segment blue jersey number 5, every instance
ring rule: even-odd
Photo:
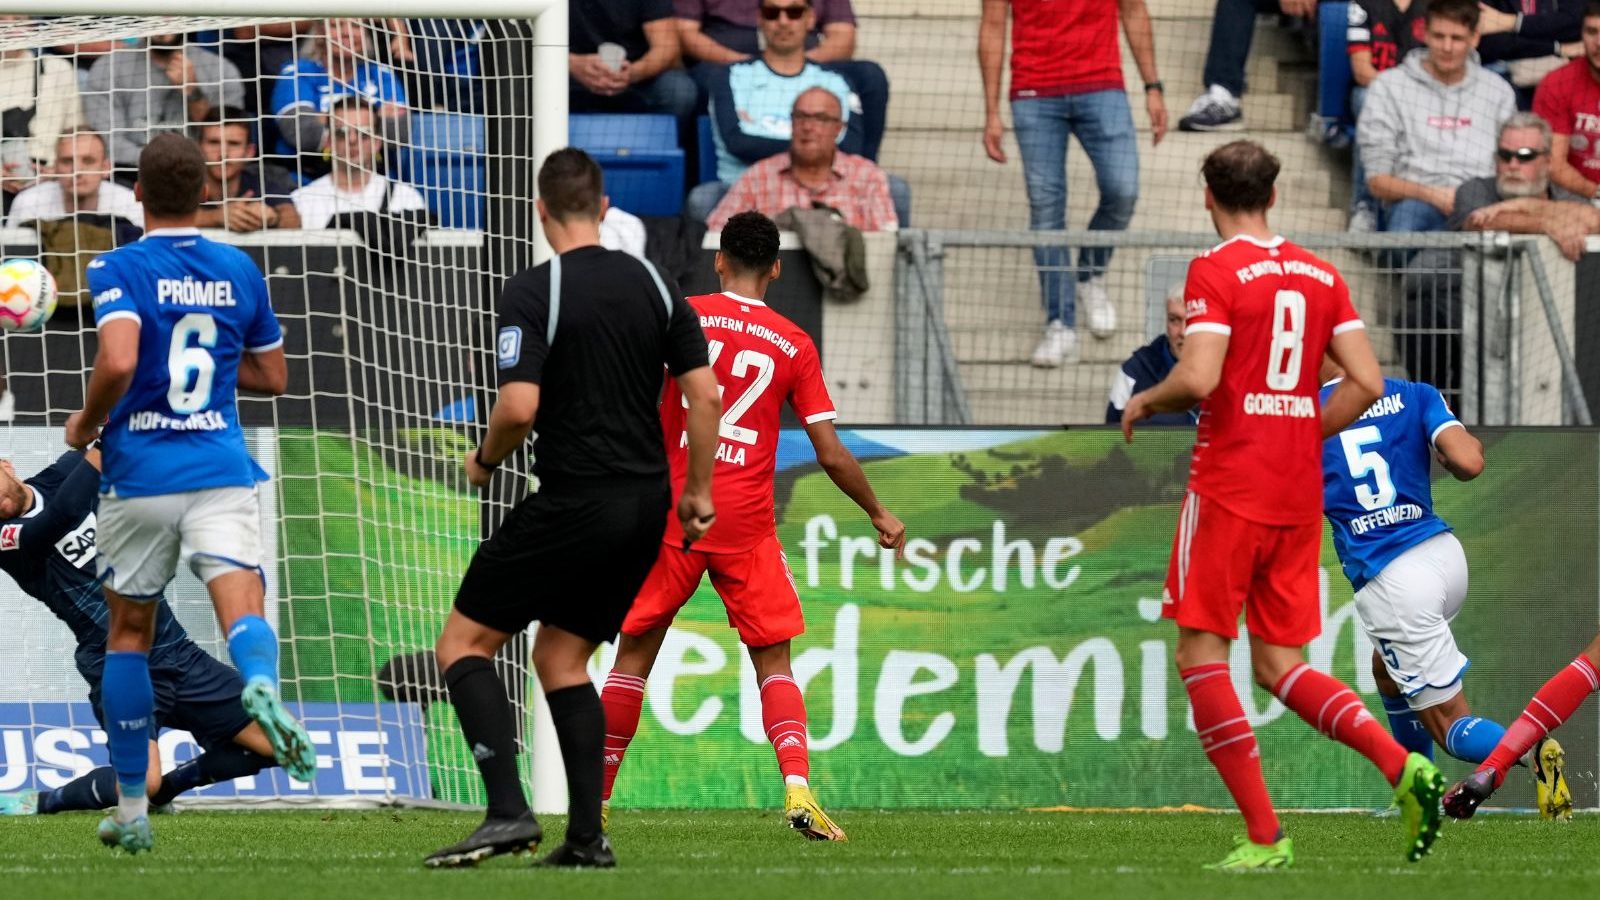
[[[1358,483],[1355,487],[1355,493],[1358,501],[1365,510],[1376,510],[1390,506],[1396,498],[1396,491],[1390,476],[1389,466],[1382,456],[1374,450],[1366,450],[1367,446],[1381,443],[1382,437],[1376,424],[1342,431],[1340,437],[1350,475],[1356,479],[1363,479],[1370,473],[1375,484]]]
[[[191,313],[182,317],[173,327],[168,362],[170,384],[167,397],[170,408],[177,414],[190,414],[204,409],[210,402],[215,363],[208,349],[216,345],[217,329],[213,315],[206,313]]]

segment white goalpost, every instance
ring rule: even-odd
[[[49,18],[0,20],[0,66],[27,53],[38,70],[40,122],[31,145],[0,144],[15,195],[89,174],[71,153],[50,155],[60,134],[70,143],[98,137],[107,158],[93,172],[112,194],[131,179],[129,157],[155,131],[245,125],[259,193],[240,194],[224,176],[212,236],[239,245],[263,267],[285,332],[291,389],[276,401],[240,398],[240,414],[253,452],[272,475],[263,511],[269,542],[268,613],[280,635],[285,697],[300,709],[319,752],[319,774],[312,784],[293,783],[279,770],[196,793],[193,803],[481,805],[481,789],[430,652],[475,545],[529,487],[528,461],[518,454],[487,500],[465,484],[460,456],[474,445],[494,394],[494,307],[505,278],[549,255],[533,209],[536,165],[567,142],[567,9],[564,0],[367,3],[245,0],[219,16],[214,4],[105,0],[20,0],[9,12]],[[5,219],[0,254],[45,260],[62,283],[64,304],[42,334],[5,336],[0,363],[15,414],[0,424],[0,454],[29,476],[63,452],[61,424],[80,404],[94,345],[93,320],[77,276],[93,254],[136,237],[139,224],[109,208],[79,208],[60,219]],[[0,792],[57,787],[106,759],[105,739],[90,713],[69,630],[8,579],[0,579],[0,605],[10,623],[0,642]],[[498,663],[524,725],[524,776],[538,812],[565,811],[565,779],[553,729],[529,663],[527,639],[518,637]],[[383,198],[376,211],[303,221],[299,230],[234,225],[234,206],[312,208],[287,196],[335,175]],[[332,123],[320,97],[298,79],[313,64],[348,76],[375,108],[370,126]],[[203,587],[182,568],[168,595],[180,620],[203,649],[228,660]],[[158,67],[174,53],[203,57],[186,77],[178,122],[161,118],[160,79],[130,88],[151,52]],[[166,768],[198,752],[180,733],[160,743]],[[57,88],[77,104],[71,116],[45,116]],[[413,33],[405,20],[456,23]],[[246,160],[229,154],[214,174]]]

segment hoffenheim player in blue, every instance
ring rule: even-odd
[[[9,461],[0,460],[0,568],[72,630],[76,641],[75,666],[90,688],[89,699],[104,729],[105,721],[99,696],[106,651],[108,609],[95,570],[100,451],[92,449],[85,454],[70,451],[27,481],[19,481]],[[152,805],[162,806],[189,789],[255,774],[273,764],[270,743],[239,705],[244,684],[235,671],[208,655],[192,641],[164,602],[159,601],[151,650],[155,708],[150,737],[150,770],[146,779]],[[108,766],[96,769],[52,791],[0,794],[0,816],[104,809],[115,801],[116,772]],[[189,731],[205,752],[162,775],[155,739],[163,726]]]
[[[98,563],[110,614],[101,696],[110,753],[118,781],[119,806],[99,825],[102,842],[134,852],[152,847],[146,792],[147,741],[153,704],[148,658],[159,599],[182,553],[209,591],[235,665],[244,679],[243,708],[268,736],[277,761],[297,780],[310,781],[315,773],[315,752],[303,728],[286,712],[278,696],[278,640],[265,618],[257,483],[267,476],[249,455],[237,418],[236,389],[281,395],[288,381],[281,336],[262,274],[242,251],[202,238],[193,225],[203,192],[206,165],[197,147],[178,133],[155,137],[141,152],[136,195],[144,205],[147,232],[143,240],[100,255],[87,267],[100,341],[82,410],[67,419],[67,445],[81,449],[99,437],[104,444],[98,528]]]
[[[1505,731],[1499,724],[1471,715],[1461,684],[1470,661],[1459,651],[1449,626],[1465,600],[1468,583],[1467,563],[1460,543],[1431,507],[1431,462],[1434,457],[1460,481],[1472,480],[1484,469],[1482,445],[1456,418],[1434,386],[1386,378],[1384,394],[1356,422],[1324,443],[1324,512],[1332,527],[1336,551],[1355,592],[1357,612],[1374,647],[1373,669],[1395,737],[1409,750],[1431,756],[1434,741],[1456,758],[1478,763],[1488,756]],[[1342,374],[1330,361],[1324,368],[1324,379]],[[1331,391],[1332,380],[1321,390],[1324,401]]]

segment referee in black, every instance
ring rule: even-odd
[[[551,153],[538,172],[538,214],[555,258],[509,279],[501,299],[496,347],[500,387],[483,443],[465,459],[469,482],[481,488],[537,425],[533,468],[540,490],[520,501],[472,558],[434,652],[488,794],[487,820],[466,839],[426,857],[429,867],[470,865],[493,855],[535,849],[543,834],[524,797],[516,767],[516,724],[492,659],[512,635],[539,621],[532,657],[556,728],[568,780],[570,813],[566,842],[539,862],[545,866],[612,867],[616,861],[601,825],[602,757],[606,718],[585,666],[601,642],[613,640],[657,555],[672,501],[659,406],[664,370],[677,379],[688,404],[689,472],[677,513],[689,538],[701,537],[714,521],[710,478],[721,409],[717,386],[696,312],[650,264],[600,246],[599,225],[606,208],[600,168],[584,151],[568,148]]]

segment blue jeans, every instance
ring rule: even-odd
[[[1388,205],[1384,211],[1383,230],[1387,232],[1435,232],[1443,230],[1446,220],[1445,214],[1432,205],[1424,201],[1413,199],[1404,199]]]
[[[671,115],[681,120],[686,120],[694,115],[699,102],[700,89],[688,73],[681,69],[667,69],[651,80],[633,85],[620,94],[608,97],[595,94],[573,79],[569,83],[569,108],[575,112],[654,113]]]
[[[1371,193],[1367,183],[1365,168],[1362,162],[1359,143],[1353,145],[1352,160],[1352,194],[1351,209],[1352,213],[1363,207],[1371,210],[1376,214],[1380,207],[1379,203]],[[1359,117],[1367,95],[1367,88],[1357,85],[1352,88],[1350,102],[1352,116],[1359,124]]]
[[[1262,13],[1279,13],[1280,7],[1278,0],[1218,0],[1213,17],[1211,35],[1203,73],[1203,84],[1208,87],[1214,84],[1224,87],[1236,97],[1242,97],[1246,88],[1245,73],[1252,42],[1256,16]]]
[[[1055,97],[1015,99],[1011,105],[1028,197],[1031,230],[1063,230],[1066,226],[1067,187],[1066,166],[1069,136],[1076,135],[1095,171],[1099,202],[1088,226],[1091,230],[1124,231],[1132,219],[1139,191],[1137,138],[1126,94],[1120,89]],[[1082,248],[1075,271],[1071,263],[1071,250],[1065,246],[1047,246],[1034,249],[1047,320],[1074,325],[1076,283],[1103,273],[1112,255],[1110,248]]]

